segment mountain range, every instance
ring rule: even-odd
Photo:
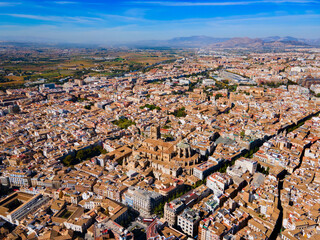
[[[320,47],[320,39],[311,39],[297,38],[288,36],[284,37],[274,36],[262,38],[234,37],[236,38],[218,38],[201,35],[203,36],[178,37],[167,40],[151,40],[135,42],[107,44],[85,44],[61,43],[43,39],[38,41],[35,40],[31,41],[11,41],[6,40],[0,41],[0,46],[4,46],[29,47],[61,47],[65,48],[80,47],[88,48],[103,47],[123,47],[146,48],[211,48],[216,49],[229,48],[260,49],[279,49],[301,47]]]
[[[250,38],[246,37],[228,38],[217,38],[206,36],[192,36],[190,37],[180,37],[167,40],[142,41],[132,44],[133,46],[138,47],[166,47],[197,48],[201,48],[205,47],[212,48],[253,48],[257,49],[266,48],[282,48],[299,47],[303,47],[320,46],[320,39],[306,39],[290,37],[291,36],[283,37],[275,36],[263,38]]]

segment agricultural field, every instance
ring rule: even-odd
[[[156,64],[168,60],[174,59],[176,53],[172,50],[168,51],[152,50],[125,50],[121,51],[117,50],[95,49],[78,49],[50,48],[24,47],[10,46],[5,47],[0,45],[0,50],[2,48],[6,49],[5,54],[0,55],[0,88],[2,89],[36,85],[43,82],[54,82],[58,84],[64,83],[61,79],[68,78],[83,78],[86,76],[118,76],[129,72],[150,70]]]

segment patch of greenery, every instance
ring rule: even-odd
[[[229,84],[229,81],[228,80],[225,80],[221,81],[216,81],[216,82],[215,86],[217,90],[227,89],[230,92],[235,92],[237,88],[238,85],[233,84]]]
[[[92,109],[90,108],[94,105],[91,101],[90,103],[84,106],[85,109],[90,110]]]
[[[163,217],[164,213],[164,206],[166,202],[170,202],[180,197],[185,194],[191,190],[196,188],[204,184],[206,184],[206,179],[199,181],[195,184],[193,186],[185,185],[185,187],[179,191],[175,192],[175,194],[174,194],[165,201],[165,200],[159,204],[154,208],[153,213],[157,215],[159,218]]]
[[[118,127],[122,129],[126,129],[132,125],[135,125],[135,122],[126,118],[121,118],[121,119],[113,121],[112,123],[118,126]]]
[[[61,218],[66,219],[68,219],[72,214],[72,212],[68,211],[64,212],[64,213],[61,217]]]
[[[192,185],[192,189],[194,189],[204,184],[206,184],[206,177],[205,179],[197,182],[196,184]]]
[[[285,86],[292,85],[296,85],[298,84],[290,80],[288,80],[287,83],[279,82],[268,82],[263,85],[265,85],[271,88],[277,88],[281,86],[282,85],[287,85]]]
[[[219,93],[215,95],[215,100],[217,100],[222,97],[223,97],[223,95]]]
[[[73,77],[76,79],[80,79],[85,75],[91,72],[88,70],[79,70],[77,71],[73,74]]]
[[[286,129],[288,134],[290,132],[291,132],[295,130],[303,125],[304,125],[305,122],[311,119],[315,116],[319,116],[319,111],[317,114],[313,114],[306,118],[302,121],[297,124],[292,125],[288,128]]]
[[[238,157],[233,159],[234,160],[228,161],[223,165],[219,168],[218,172],[223,173],[225,173],[228,167],[230,167],[234,165],[236,160],[240,157],[243,156],[241,157],[248,158],[252,158],[254,153],[256,153],[259,149],[259,147],[257,146],[253,148],[249,151],[248,151],[243,155],[239,155]]]
[[[253,153],[254,155],[259,149],[259,147],[257,146],[251,149],[251,150],[244,154],[244,157],[247,158],[252,158],[253,157]]]
[[[116,62],[120,62],[125,60],[125,59],[119,57],[113,60]]]
[[[302,126],[302,124],[303,126],[305,122],[303,121],[295,125],[293,125],[288,128],[287,127],[287,131],[288,133],[293,131]]]
[[[98,156],[101,154],[105,154],[107,153],[105,149],[103,149],[103,147],[99,145],[95,145],[97,146],[90,146],[89,148],[80,150],[75,153],[77,154],[71,155],[67,155],[62,161],[62,162],[64,165],[69,167],[70,166],[75,165],[81,162],[96,156]]]
[[[174,111],[172,114],[173,115],[176,117],[181,118],[179,117],[184,117],[188,114],[185,112],[185,107],[183,107],[179,109]]]
[[[128,70],[131,72],[142,70],[143,70],[143,65],[140,63],[133,63],[128,65]]]
[[[148,104],[144,104],[146,105],[140,107],[140,109],[149,108],[151,110],[158,109],[156,110],[160,110],[162,109],[158,106],[151,104],[152,105]]]
[[[173,63],[177,60],[175,59],[168,59],[170,60],[166,60],[161,63],[165,64]]]
[[[235,92],[237,88],[237,85],[227,85],[227,88],[229,92]]]
[[[201,81],[199,80],[195,81],[197,82],[193,82],[189,83],[189,91],[193,91]]]
[[[153,209],[153,213],[157,215],[159,218],[163,217],[164,213],[164,206],[166,202],[170,202],[175,199],[180,197],[192,189],[191,188],[190,186],[185,186],[184,189],[177,192],[166,200],[167,201],[164,201],[159,204]]]
[[[170,134],[164,134],[163,137],[164,137],[166,141],[174,141],[174,136]]]

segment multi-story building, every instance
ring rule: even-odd
[[[211,189],[213,191],[214,195],[219,197],[220,196],[224,193],[224,191],[228,186],[232,184],[232,178],[227,175],[228,174],[223,174],[219,172],[216,172],[208,177],[207,180],[207,187]]]
[[[216,169],[217,169],[219,165],[209,161],[205,162],[204,162],[194,167],[193,171],[193,175],[201,180],[202,180],[206,177]]]
[[[257,161],[245,158],[242,158],[238,159],[235,163],[236,166],[240,166],[248,171],[252,174],[254,174],[256,172],[258,163]]]
[[[20,192],[17,192],[13,193],[7,197],[0,201],[0,216],[4,219],[12,223],[13,224],[18,224],[18,221],[34,210],[39,208],[42,205],[49,201],[49,198],[46,197],[40,194],[34,196],[31,194]]]
[[[197,195],[193,195],[188,198],[179,198],[174,200],[169,203],[166,203],[164,207],[164,217],[168,223],[169,226],[176,226],[177,216],[187,205],[190,205],[194,203],[197,198]]]
[[[153,209],[162,201],[163,197],[161,194],[155,192],[147,191],[141,189],[129,188],[127,192],[125,194],[125,203],[132,207],[138,211],[139,211],[142,216],[150,216],[152,212]]]
[[[164,217],[166,221],[167,221],[169,226],[176,226],[177,221],[177,217],[185,208],[193,206],[196,203],[205,197],[207,197],[210,193],[210,189],[203,185],[201,186],[188,192],[182,196],[178,198],[177,198],[170,202],[165,204],[164,209]]]
[[[213,221],[210,219],[205,219],[201,221],[199,225],[199,229],[198,239],[201,240],[220,240],[227,232],[228,231],[227,226],[219,222]]]
[[[31,180],[30,173],[24,172],[14,172],[9,175],[9,181],[11,186],[20,186],[27,187],[31,186]]]
[[[186,240],[188,239],[187,235],[181,232],[174,228],[172,228],[167,226],[166,222],[162,222],[161,220],[157,219],[155,219],[148,227],[146,233],[147,231],[147,239],[157,239],[161,240],[168,239],[173,239]]]
[[[194,237],[197,234],[198,230],[198,226],[200,219],[200,211],[187,208],[189,209],[185,209],[182,214],[178,216],[178,227],[180,227],[181,228],[183,232],[190,236]]]
[[[86,239],[94,240],[95,239],[104,239],[110,237],[108,236],[113,236],[114,239],[121,239],[126,240],[133,239],[133,233],[129,232],[123,227],[110,219],[107,219],[102,222],[99,222],[94,224],[92,237],[90,238],[86,236]]]
[[[84,213],[84,208],[73,205],[70,205],[72,206],[67,206],[63,208],[52,216],[52,220],[53,224],[57,225],[61,225],[63,224],[67,229],[71,229],[71,230],[83,233],[92,224],[96,214],[94,210],[92,210],[86,213]]]

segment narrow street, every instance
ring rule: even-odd
[[[286,173],[282,178],[278,179],[278,208],[280,211],[279,217],[273,232],[272,233],[270,239],[275,239],[280,235],[283,223],[283,209],[281,199],[281,192],[283,189],[283,184],[284,180],[289,174],[290,173]],[[305,150],[304,148],[300,156],[300,161],[298,165],[294,170],[293,172],[294,172],[301,167],[301,166],[305,152]]]

